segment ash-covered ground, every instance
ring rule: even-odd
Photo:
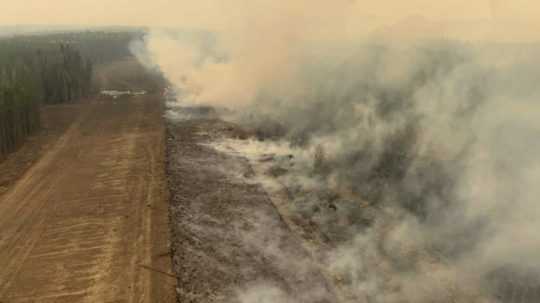
[[[370,203],[361,196],[337,186],[322,183],[326,162],[324,151],[318,148],[307,150],[292,147],[261,132],[224,121],[215,109],[208,107],[183,107],[176,104],[166,114],[168,122],[167,152],[172,230],[173,267],[178,279],[178,302],[239,302],[243,303],[316,302],[410,302],[411,298],[418,298],[419,302],[513,302],[538,302],[540,291],[534,272],[500,264],[498,271],[474,280],[469,276],[461,277],[441,248],[418,245],[419,239],[409,239],[408,230],[395,223],[409,219],[382,204]]]
[[[167,146],[171,211],[173,262],[174,271],[178,278],[178,302],[337,302],[335,291],[308,248],[302,245],[303,241],[290,227],[275,206],[263,186],[256,181],[254,171],[245,157],[221,152],[210,146],[213,142],[227,138],[247,138],[248,134],[234,125],[215,118],[213,109],[204,108],[175,108],[176,117],[169,120]]]

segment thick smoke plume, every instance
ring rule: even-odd
[[[302,1],[286,6],[269,1],[259,1],[252,8],[248,2],[233,20],[217,30],[151,31],[143,45],[134,46],[135,53],[150,66],[158,68],[165,74],[184,102],[233,108],[237,122],[253,127],[264,141],[264,148],[284,148],[296,157],[295,168],[277,177],[292,191],[292,210],[313,218],[336,245],[326,256],[325,267],[340,277],[345,300],[352,302],[514,302],[517,286],[522,302],[536,302],[540,297],[540,269],[537,253],[540,249],[540,211],[538,181],[540,177],[540,102],[539,73],[537,56],[538,45],[458,41],[429,31],[413,36],[404,35],[404,29],[389,27],[368,33],[349,10],[349,2],[324,4]],[[245,301],[281,302],[283,295],[279,290],[262,287],[245,291],[240,297]],[[330,203],[337,214],[311,210],[320,202]],[[346,216],[345,225],[337,228],[333,216]]]

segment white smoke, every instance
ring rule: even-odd
[[[498,271],[525,273],[537,288],[540,283],[537,253],[540,248],[539,225],[540,211],[538,183],[540,175],[540,144],[537,139],[540,134],[540,98],[537,44],[468,43],[436,39],[440,31],[412,37],[403,34],[404,29],[380,30],[371,35],[364,30],[348,2],[327,4],[302,1],[287,6],[259,0],[256,5],[245,4],[234,19],[212,31],[150,32],[140,54],[146,64],[159,67],[185,102],[236,108],[240,121],[258,129],[269,129],[268,121],[276,123],[281,144],[275,148],[296,155],[297,167],[278,179],[288,188],[301,188],[291,202],[293,211],[301,212],[302,201],[312,199],[308,191],[327,190],[368,203],[375,218],[368,224],[353,225],[355,219],[341,220],[341,214],[315,218],[323,231],[334,220],[352,223],[341,230],[346,239],[339,239],[337,248],[326,252],[325,268],[339,277],[336,284],[349,302],[505,302],[505,296],[497,287]],[[286,294],[272,286],[260,285],[240,292],[241,302],[286,302]],[[319,147],[324,151],[325,173],[312,174],[308,156]],[[342,216],[365,212],[344,202],[336,207],[345,210]]]

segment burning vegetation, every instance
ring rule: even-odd
[[[215,70],[208,65],[188,62],[184,70],[173,69],[171,65],[162,65],[162,70],[176,89],[179,103],[184,106],[213,105],[220,108],[230,100],[231,109],[220,116],[243,126],[253,135],[250,140],[217,140],[213,145],[217,150],[234,157],[247,158],[256,173],[247,175],[245,181],[262,183],[289,228],[300,236],[332,290],[330,300],[326,291],[315,295],[311,289],[290,291],[270,281],[240,291],[243,302],[426,302],[535,302],[539,299],[540,279],[534,256],[538,244],[529,233],[536,229],[535,217],[537,191],[533,185],[539,163],[529,154],[539,146],[532,143],[539,129],[533,113],[539,109],[536,102],[539,92],[533,82],[540,74],[527,66],[537,63],[533,55],[538,45],[520,47],[521,57],[500,54],[515,54],[515,45],[468,44],[460,42],[432,40],[401,46],[375,41],[352,45],[345,43],[339,51],[323,52],[294,61],[288,57],[281,63],[289,65],[280,78],[265,74],[253,84],[257,92],[236,103],[236,99],[247,95],[216,95],[211,82],[205,82],[205,73]],[[160,52],[159,41],[166,38],[173,45],[178,37],[148,36],[147,54],[157,63],[168,64],[167,52]],[[224,69],[243,68],[245,62],[231,55],[228,60],[214,62]],[[278,253],[275,262],[304,264],[304,257]],[[212,53],[202,48],[197,62],[212,62]],[[515,243],[512,236],[522,232],[523,242]],[[171,111],[182,112],[181,106],[172,105]],[[185,47],[181,40],[174,45]]]

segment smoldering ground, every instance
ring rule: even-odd
[[[280,25],[276,31],[267,26],[280,23],[273,19],[261,21],[262,27],[221,32],[210,38],[199,35],[196,41],[168,33],[152,33],[137,54],[163,71],[185,102],[232,107],[236,111],[233,120],[254,130],[263,141],[226,143],[251,157],[253,165],[259,165],[267,153],[251,149],[275,149],[269,178],[277,180],[288,190],[290,214],[299,218],[298,222],[314,222],[325,249],[320,255],[324,269],[337,277],[335,283],[347,302],[535,302],[539,299],[540,279],[536,253],[540,245],[537,234],[539,214],[537,181],[540,173],[540,144],[536,143],[540,128],[537,82],[540,78],[535,44],[469,43],[444,40],[390,41],[383,37],[356,40],[338,35],[332,36],[341,27],[335,26],[321,36],[311,30],[295,29],[292,37]],[[239,292],[239,297],[248,303],[266,298],[270,303],[283,301],[284,293],[272,286],[262,285]],[[231,38],[246,35],[241,42]],[[280,156],[292,155],[292,159],[284,160]],[[304,24],[306,18],[291,24]]]
[[[295,155],[294,166],[285,165],[286,172],[277,178],[292,192],[292,210],[316,222],[320,230],[338,244],[327,260],[330,270],[346,277],[348,292],[356,293],[354,299],[369,297],[374,302],[451,302],[455,299],[470,302],[511,302],[515,299],[533,303],[538,298],[539,282],[535,254],[539,243],[536,239],[537,193],[533,185],[536,178],[538,145],[533,142],[540,128],[534,118],[538,112],[534,83],[539,75],[528,67],[537,63],[529,57],[523,62],[510,61],[495,65],[490,57],[497,53],[446,42],[412,49],[404,56],[402,51],[378,46],[368,59],[350,61],[325,70],[320,79],[305,80],[313,90],[298,99],[267,94],[256,98],[254,107],[241,114],[240,122],[258,129],[261,135],[277,138],[280,147],[273,153]],[[265,141],[260,149],[259,158],[275,144]],[[397,76],[395,66],[405,67]],[[335,222],[348,222],[341,229]],[[253,152],[248,144],[246,154]],[[329,210],[329,205],[338,210]]]

